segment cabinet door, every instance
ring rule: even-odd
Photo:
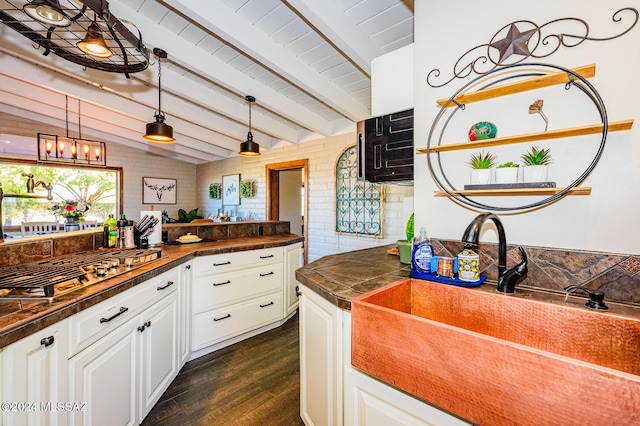
[[[137,347],[140,333],[137,329],[142,320],[139,315],[128,321],[120,327],[79,353],[69,360],[69,401],[85,401],[88,409],[84,412],[71,412],[69,420],[71,425],[101,426],[136,425],[136,417],[138,353]]]
[[[339,309],[310,290],[301,285],[300,310],[300,373],[301,377],[300,414],[305,425],[328,426],[340,426],[343,422],[342,381],[342,323]]]
[[[363,139],[364,149],[360,151],[360,155],[364,155],[364,179],[370,182],[379,182],[405,180],[413,180],[413,109],[365,120],[363,131],[361,124],[358,132],[364,132],[358,136]],[[360,144],[362,149],[362,141]]]
[[[179,334],[179,369],[185,364],[189,358],[191,353],[191,311],[192,271],[193,271],[192,262],[181,265],[180,270],[178,294],[179,294]]]
[[[299,284],[295,277],[295,271],[301,267],[302,267],[302,246],[301,242],[296,244],[285,247],[285,263],[284,267],[285,272],[284,291],[285,301],[284,305],[285,309],[284,314],[285,317],[294,311],[298,306],[298,297],[296,289]]]
[[[141,421],[148,413],[177,374],[179,366],[178,355],[179,346],[178,341],[178,295],[173,293],[143,312],[142,317],[141,330],[139,335],[140,343],[140,413],[139,420]]]
[[[22,408],[15,406],[16,410],[3,410],[3,423],[7,425],[67,425],[66,412],[54,410],[57,402],[67,402],[67,321],[62,321],[10,345],[2,351],[3,363],[3,402],[28,404]]]

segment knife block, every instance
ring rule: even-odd
[[[147,236],[148,244],[149,247],[154,247],[162,245],[162,211],[140,211],[140,218],[142,218],[146,215],[153,216],[158,219],[158,224],[154,228],[152,232]]]

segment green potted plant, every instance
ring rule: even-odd
[[[501,164],[496,167],[495,176],[495,181],[497,184],[501,184],[516,183],[518,179],[519,164],[509,161]]]
[[[550,154],[550,149],[539,149],[534,146],[527,152],[521,156],[523,162],[525,166],[523,172],[523,182],[546,182],[548,174],[548,166],[552,161]]]
[[[472,185],[476,185],[491,184],[491,169],[496,165],[496,157],[490,152],[484,152],[484,150],[470,155],[468,164],[471,168],[470,180]]]
[[[404,264],[411,264],[411,247],[412,241],[414,234],[414,214],[412,213],[407,221],[405,229],[406,236],[406,240],[399,240],[397,241],[400,259],[400,262]]]

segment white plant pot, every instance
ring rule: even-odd
[[[523,180],[525,183],[540,182],[547,182],[548,172],[548,165],[537,165],[533,166],[528,166],[524,167],[523,172]]]
[[[491,183],[491,169],[471,169],[470,180],[472,185],[483,185]]]
[[[501,168],[496,168],[495,175],[495,183],[499,184],[517,183],[518,179],[518,167],[505,167]]]

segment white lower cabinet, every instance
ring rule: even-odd
[[[86,411],[70,413],[69,424],[74,425],[108,426],[123,425],[135,425],[137,417],[136,409],[137,395],[138,363],[138,332],[137,328],[141,323],[142,317],[136,316],[106,336],[90,346],[72,358],[69,363],[70,382],[69,396],[71,401],[82,401],[87,404]]]
[[[221,347],[232,339],[266,326],[276,324],[284,318],[283,296],[284,282],[283,271],[285,246],[244,252],[229,253],[199,257],[194,260],[192,295],[193,299],[192,350],[201,352]]]
[[[342,381],[342,325],[341,310],[304,286],[300,286],[301,293],[300,300],[299,320],[300,336],[300,415],[306,426],[339,426],[343,424]]]
[[[66,320],[44,329],[14,343],[3,349],[1,354],[2,378],[2,402],[4,403],[2,411],[2,424],[9,425],[67,425],[67,413],[62,410],[57,410],[57,404],[67,402],[67,325]]]
[[[90,333],[78,333],[79,338],[71,348],[84,347],[79,352],[73,353],[68,362],[69,378],[69,401],[86,403],[86,410],[69,412],[69,425],[99,426],[136,425],[142,421],[178,373],[180,366],[180,325],[179,316],[180,312],[178,284],[178,270],[174,269],[69,318],[70,327],[80,330],[91,330],[91,324],[112,324],[108,330],[97,327],[95,331],[100,337],[96,340]],[[148,296],[142,301],[143,309],[131,310],[142,294]],[[127,319],[121,322],[115,322],[126,315]],[[145,305],[149,300],[155,301],[149,306]],[[79,342],[91,342],[88,346]]]
[[[179,369],[188,361],[191,354],[191,335],[192,313],[191,307],[192,303],[191,293],[192,285],[192,279],[193,263],[190,261],[180,266],[178,294],[180,311],[179,316]]]
[[[301,284],[302,295],[300,299],[300,370],[301,380],[300,411],[303,422],[308,426],[340,425],[351,426],[422,426],[431,425],[453,426],[469,424],[450,414],[394,388],[356,369],[351,366],[351,315],[349,311],[342,310]]]
[[[71,401],[84,401],[87,405],[87,411],[72,413],[70,424],[99,426],[134,425],[142,421],[177,374],[179,365],[178,356],[178,294],[173,292],[69,360],[70,386],[69,393]]]
[[[286,317],[298,308],[299,304],[297,290],[299,288],[299,284],[295,277],[295,271],[303,266],[302,263],[302,243],[297,243],[285,247],[284,268],[285,277],[284,278],[284,316]]]

